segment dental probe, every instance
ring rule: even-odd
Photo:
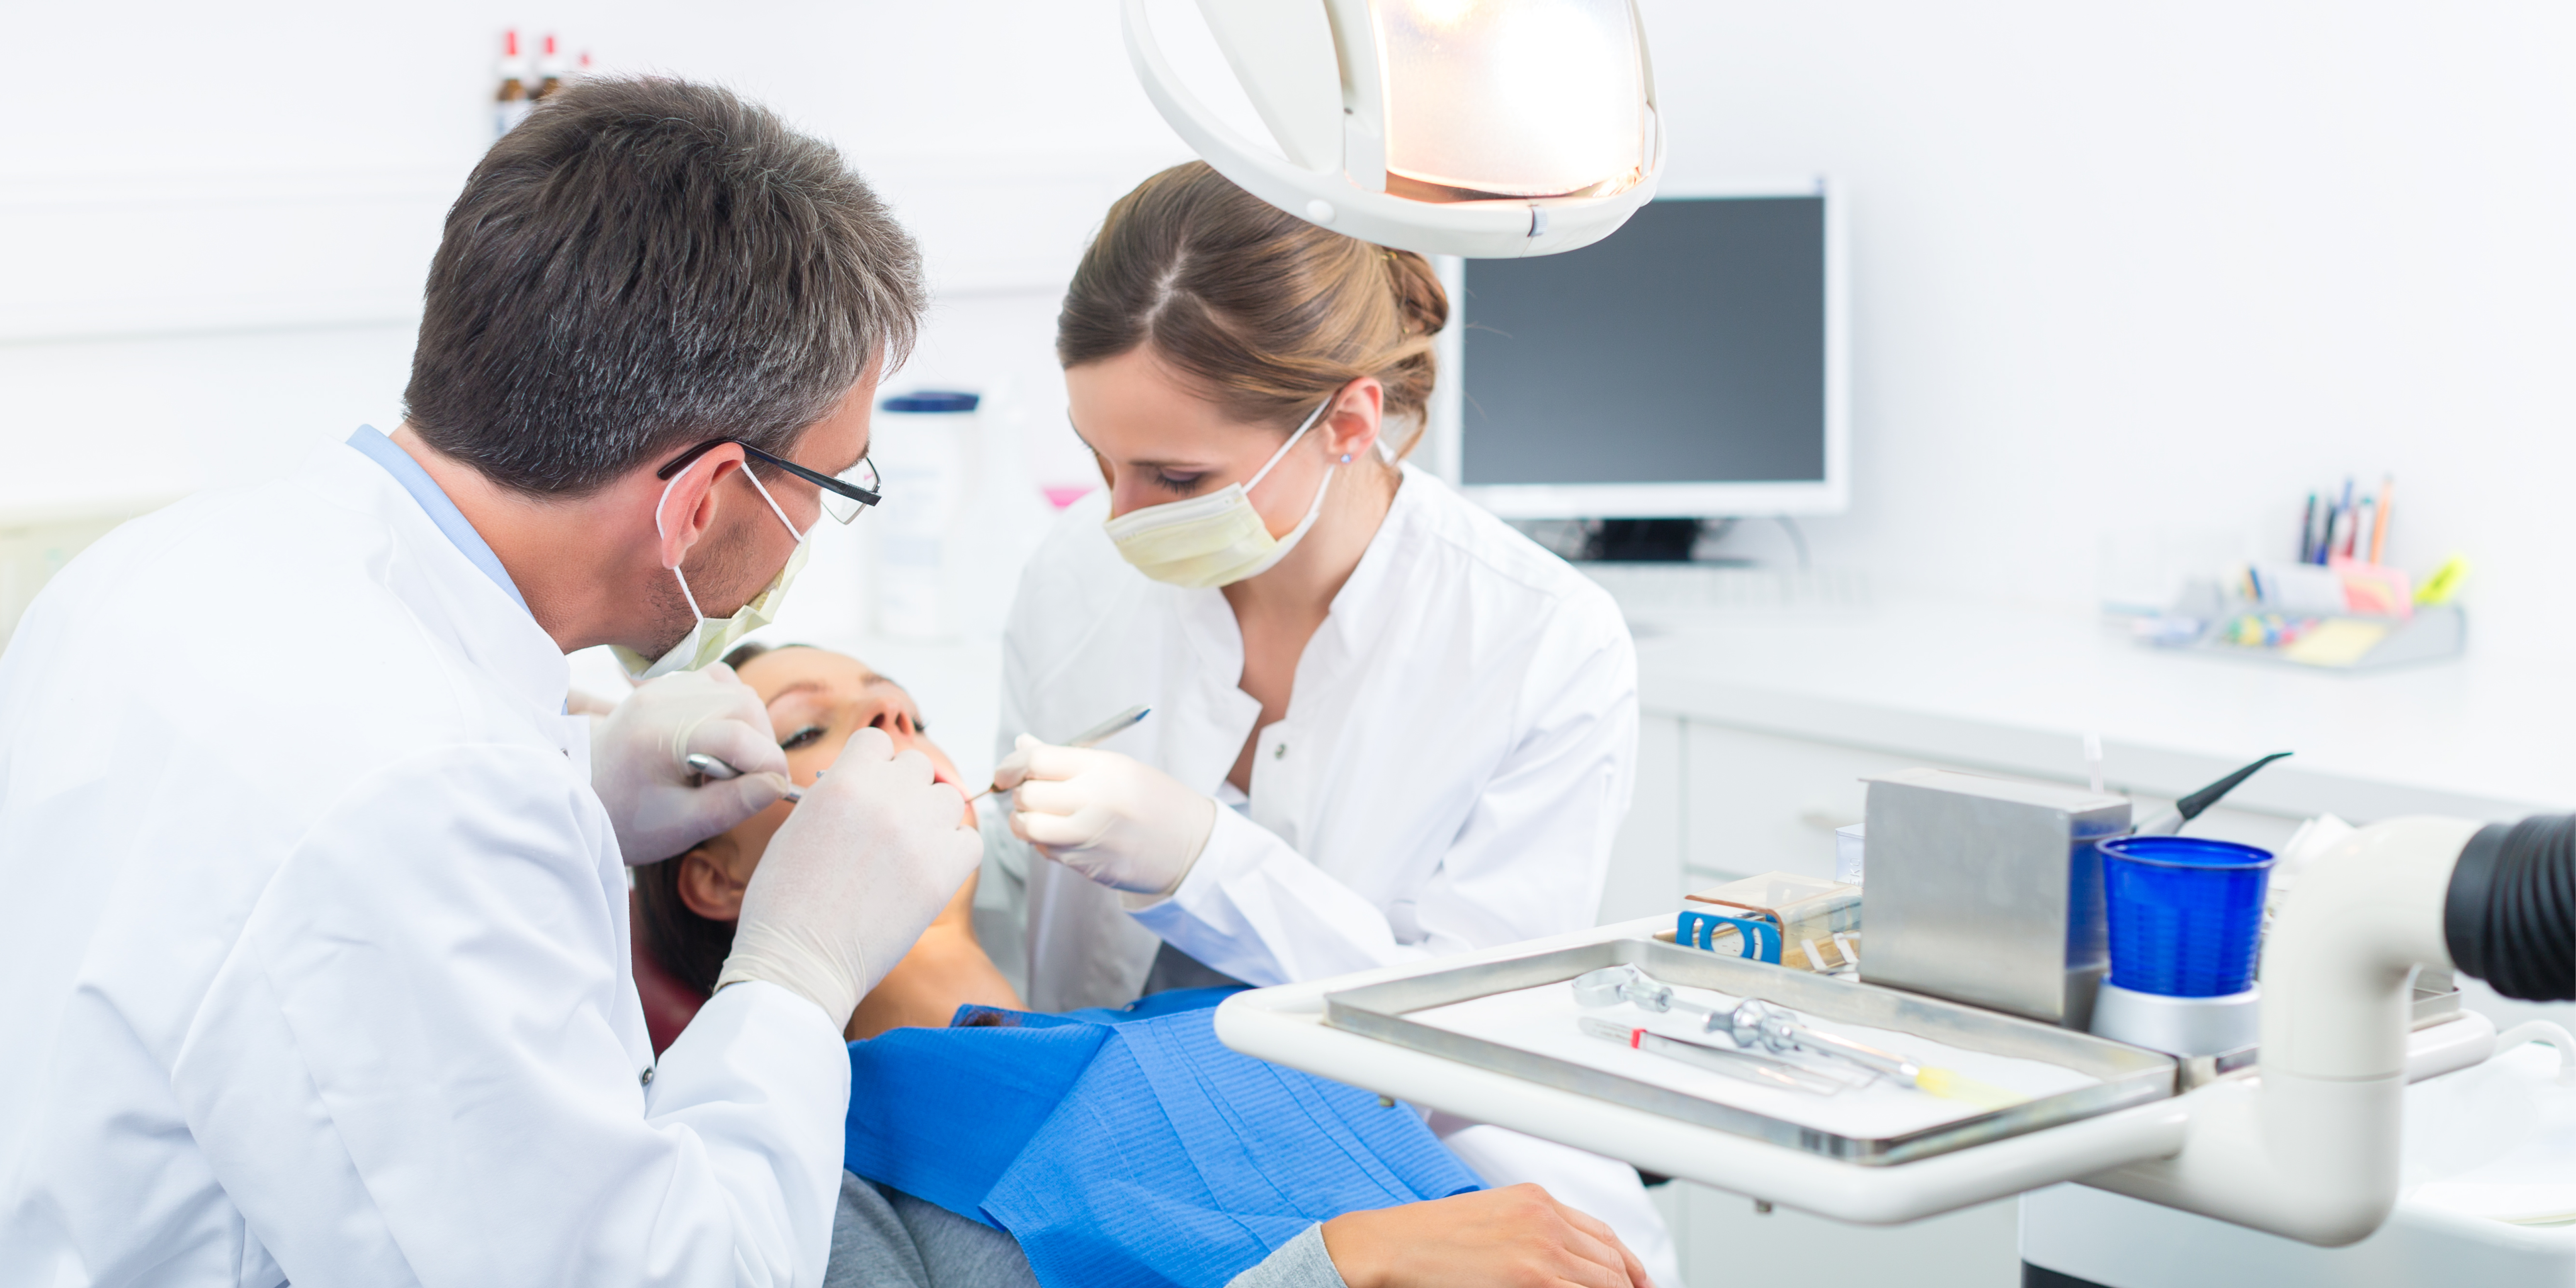
[[[1076,748],[1088,748],[1142,721],[1150,713],[1150,707],[1140,704],[1127,709],[1078,734],[1060,745]],[[999,789],[997,784],[989,784],[986,788],[967,798],[969,804]]]

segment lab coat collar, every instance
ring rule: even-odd
[[[1196,706],[1204,718],[1204,740],[1194,737],[1190,747],[1175,745],[1165,754],[1176,778],[1196,790],[1213,795],[1233,767],[1244,743],[1253,735],[1261,712],[1259,702],[1238,687],[1245,659],[1240,627],[1220,588],[1181,588],[1157,583],[1154,589],[1169,598],[1172,615],[1198,662]],[[1407,530],[1416,523],[1430,480],[1410,465],[1400,464],[1402,479],[1386,517],[1333,602],[1297,668],[1298,688],[1329,684],[1349,665],[1366,656],[1371,643],[1383,633],[1394,609],[1382,592],[1405,548]]]
[[[1415,540],[1407,532],[1418,522],[1425,490],[1437,484],[1410,464],[1398,462],[1399,484],[1388,512],[1354,570],[1337,593],[1318,635],[1330,632],[1345,657],[1364,656],[1398,607],[1382,590],[1395,574],[1393,568]]]
[[[1171,614],[1198,663],[1189,675],[1196,692],[1178,696],[1177,709],[1199,713],[1191,722],[1172,721],[1165,730],[1167,771],[1191,790],[1213,795],[1229,773],[1260,716],[1260,703],[1239,687],[1244,658],[1240,625],[1219,588],[1181,588],[1157,583],[1152,590],[1169,598]]]
[[[451,543],[525,610],[526,601],[495,552],[423,466],[381,432],[368,425],[360,425],[346,443],[379,464],[402,485]]]
[[[564,740],[571,736],[558,729],[569,684],[569,662],[510,588],[496,582],[446,534],[400,480],[352,443],[333,443],[316,450],[299,472],[298,480],[329,501],[383,522],[392,540],[394,559],[369,573],[414,609],[425,628],[443,634],[468,660],[549,722],[543,725]]]

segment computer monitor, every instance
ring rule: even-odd
[[[1441,387],[1429,423],[1435,462],[1469,497],[1508,518],[1701,518],[1836,513],[1846,508],[1848,488],[1845,267],[1839,198],[1823,180],[1664,190],[1613,236],[1582,250],[1538,258],[1446,261],[1453,313],[1443,337]]]

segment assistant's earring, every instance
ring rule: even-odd
[[[1347,464],[1351,462],[1352,457],[1349,453],[1345,453],[1340,456],[1340,463]]]

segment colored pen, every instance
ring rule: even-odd
[[[2393,505],[2393,476],[2384,476],[2370,546],[2371,557],[2370,561],[2374,566],[2383,563],[2386,541]]]
[[[2308,495],[2301,529],[2298,562],[2305,563],[2313,562],[2316,545],[2315,529],[2318,509],[2318,495],[2312,491]]]

